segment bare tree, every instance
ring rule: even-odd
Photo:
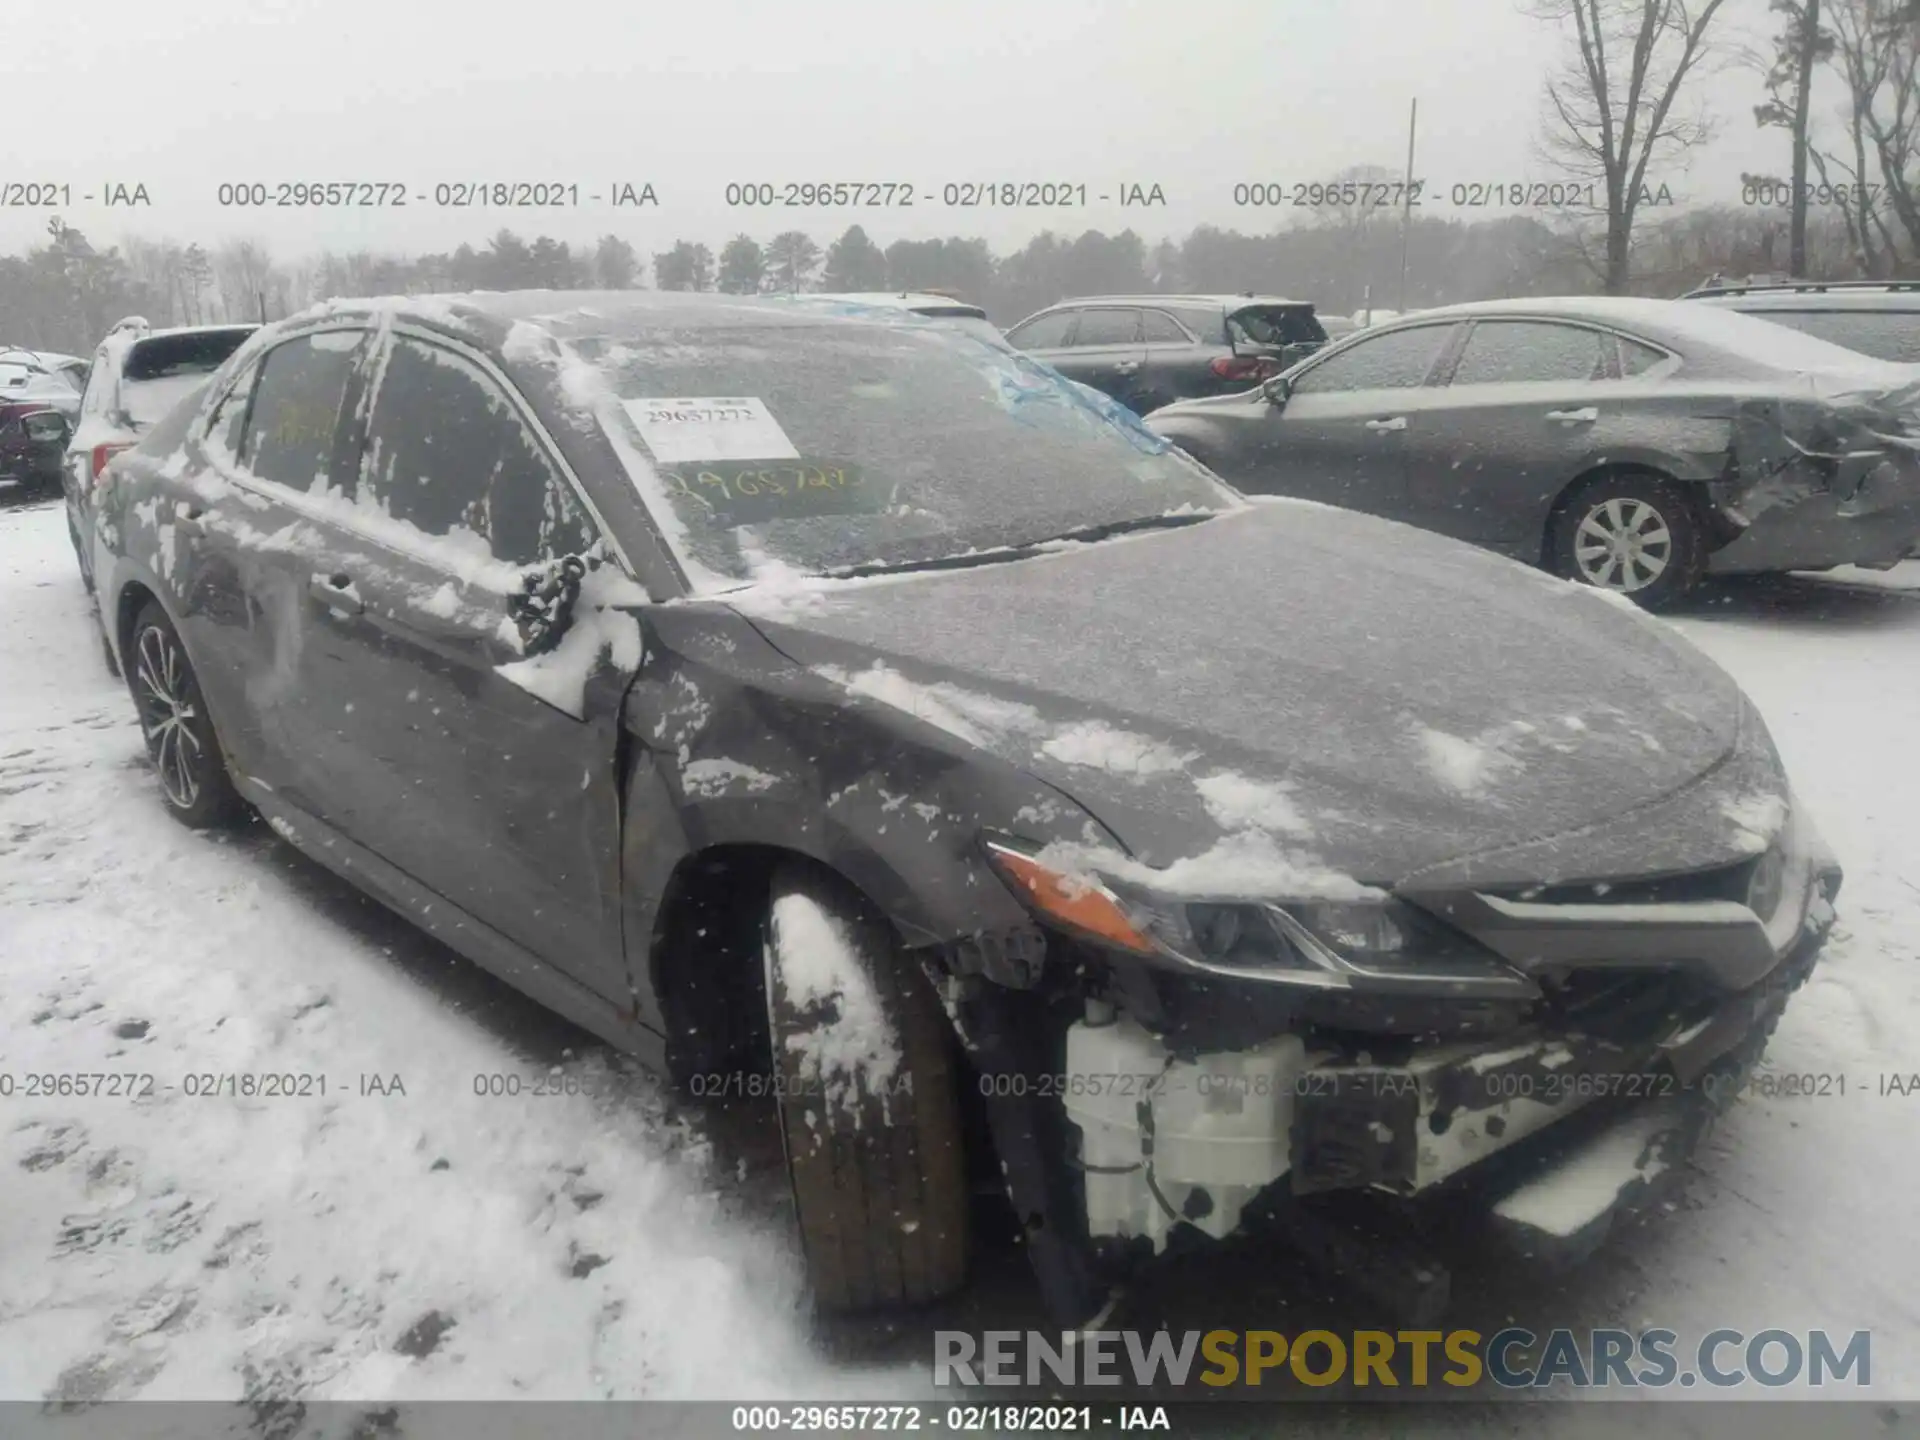
[[[1863,271],[1876,278],[1920,263],[1920,5],[1908,0],[1826,0],[1835,43],[1829,62],[1848,87],[1847,121],[1851,160],[1816,154],[1823,176],[1829,166],[1842,172],[1850,184],[1849,222]]]
[[[1574,28],[1573,52],[1547,87],[1547,126],[1542,143],[1546,156],[1561,167],[1560,178],[1594,186],[1605,228],[1604,253],[1590,260],[1607,293],[1625,293],[1629,284],[1632,234],[1637,213],[1649,194],[1649,174],[1711,138],[1714,126],[1703,109],[1684,113],[1678,102],[1687,83],[1713,56],[1708,33],[1726,0],[1528,0],[1529,14]]]
[[[257,320],[265,296],[275,289],[275,273],[269,253],[262,244],[250,240],[236,240],[220,246],[212,258],[215,284],[219,295],[223,318],[234,323]]]
[[[1345,302],[1357,308],[1365,301],[1367,288],[1364,277],[1369,271],[1379,230],[1396,235],[1403,216],[1404,176],[1385,166],[1361,164],[1349,167],[1335,174],[1327,186],[1327,204],[1310,212],[1313,224],[1336,232],[1340,254],[1346,258]]]
[[[1808,165],[1813,148],[1810,134],[1812,85],[1816,65],[1833,57],[1834,37],[1822,24],[1822,0],[1770,0],[1770,10],[1784,18],[1783,29],[1776,35],[1764,69],[1767,101],[1754,108],[1758,125],[1786,129],[1790,136],[1789,225],[1789,271],[1796,276],[1807,276]],[[1765,176],[1742,176],[1744,185],[1768,186]]]

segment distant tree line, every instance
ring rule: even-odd
[[[1402,227],[1397,211],[1359,207],[1309,212],[1264,234],[1207,226],[1151,244],[1135,232],[1043,233],[1004,256],[976,237],[896,241],[883,247],[857,224],[823,247],[799,230],[760,240],[740,234],[718,249],[684,239],[645,260],[631,242],[610,234],[588,247],[501,230],[482,245],[423,255],[358,251],[282,261],[254,240],[208,245],[135,237],[102,249],[61,219],[50,222],[48,241],[0,261],[0,344],[85,354],[117,319],[138,313],[157,326],[282,317],[323,299],[352,296],[516,289],[650,288],[742,294],[820,291],[941,290],[980,304],[1002,325],[1076,293],[1257,292],[1311,300],[1326,314],[1401,307]],[[1513,214],[1476,219],[1446,218],[1417,212],[1405,232],[1406,309],[1501,296],[1586,292],[1606,283],[1591,264],[1591,233],[1564,216]],[[1748,205],[1644,213],[1633,235],[1631,289],[1642,294],[1675,295],[1709,275],[1778,271],[1787,261],[1789,214],[1780,206]],[[1809,218],[1807,273],[1819,279],[1888,272],[1883,251],[1870,271],[1863,264],[1854,217],[1830,207]],[[1374,166],[1351,173],[1378,178]]]

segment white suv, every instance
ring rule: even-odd
[[[131,317],[115,324],[96,351],[79,404],[78,422],[68,446],[63,480],[71,537],[84,581],[92,589],[91,555],[83,540],[91,531],[90,504],[94,487],[112,455],[136,445],[145,432],[198,389],[259,326],[244,324],[153,329],[143,317]]]

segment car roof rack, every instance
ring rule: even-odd
[[[1680,298],[1699,298],[1760,292],[1783,292],[1806,293],[1879,291],[1884,292],[1920,292],[1920,279],[1817,281],[1789,279],[1783,280],[1756,278],[1743,281],[1728,281],[1715,277]]]

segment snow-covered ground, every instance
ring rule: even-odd
[[[0,1398],[234,1398],[309,1390],[316,1397],[458,1398],[880,1396],[900,1393],[906,1373],[834,1368],[816,1357],[800,1312],[798,1261],[779,1227],[727,1217],[734,1186],[652,1086],[378,912],[355,902],[263,829],[225,842],[188,833],[161,813],[125,690],[104,668],[57,505],[0,511],[0,1078],[0,1217]],[[155,1097],[25,1098],[31,1074],[151,1073]],[[184,1094],[191,1076],[237,1072],[292,1076],[318,1095],[254,1099]],[[476,1095],[476,1077],[512,1076],[530,1089],[555,1062],[575,1094]]]
[[[262,828],[224,840],[189,834],[162,815],[124,689],[104,669],[57,505],[0,508],[0,1068],[16,1093],[0,1097],[0,1398],[227,1398],[300,1392],[312,1398],[892,1397],[923,1389],[927,1344],[910,1336],[880,1364],[831,1356],[800,1316],[798,1267],[784,1229],[743,1207],[733,1173],[651,1084],[300,860]],[[1828,960],[1791,1006],[1770,1051],[1770,1072],[1845,1076],[1846,1094],[1742,1102],[1723,1124],[1677,1212],[1550,1289],[1514,1277],[1471,1291],[1468,1302],[1548,1325],[1662,1325],[1695,1337],[1713,1327],[1872,1330],[1875,1394],[1920,1397],[1920,1095],[1881,1095],[1882,1076],[1920,1073],[1920,564],[1894,573],[1723,587],[1676,623],[1749,687],[1848,875]],[[325,1096],[253,1099],[185,1094],[189,1076],[232,1071],[325,1078]],[[28,1075],[135,1072],[154,1076],[154,1097],[24,1097]],[[475,1077],[535,1078],[552,1066],[593,1094],[477,1096]],[[1225,1291],[1172,1304],[1169,1323],[1286,1325],[1270,1309],[1228,1319]]]

